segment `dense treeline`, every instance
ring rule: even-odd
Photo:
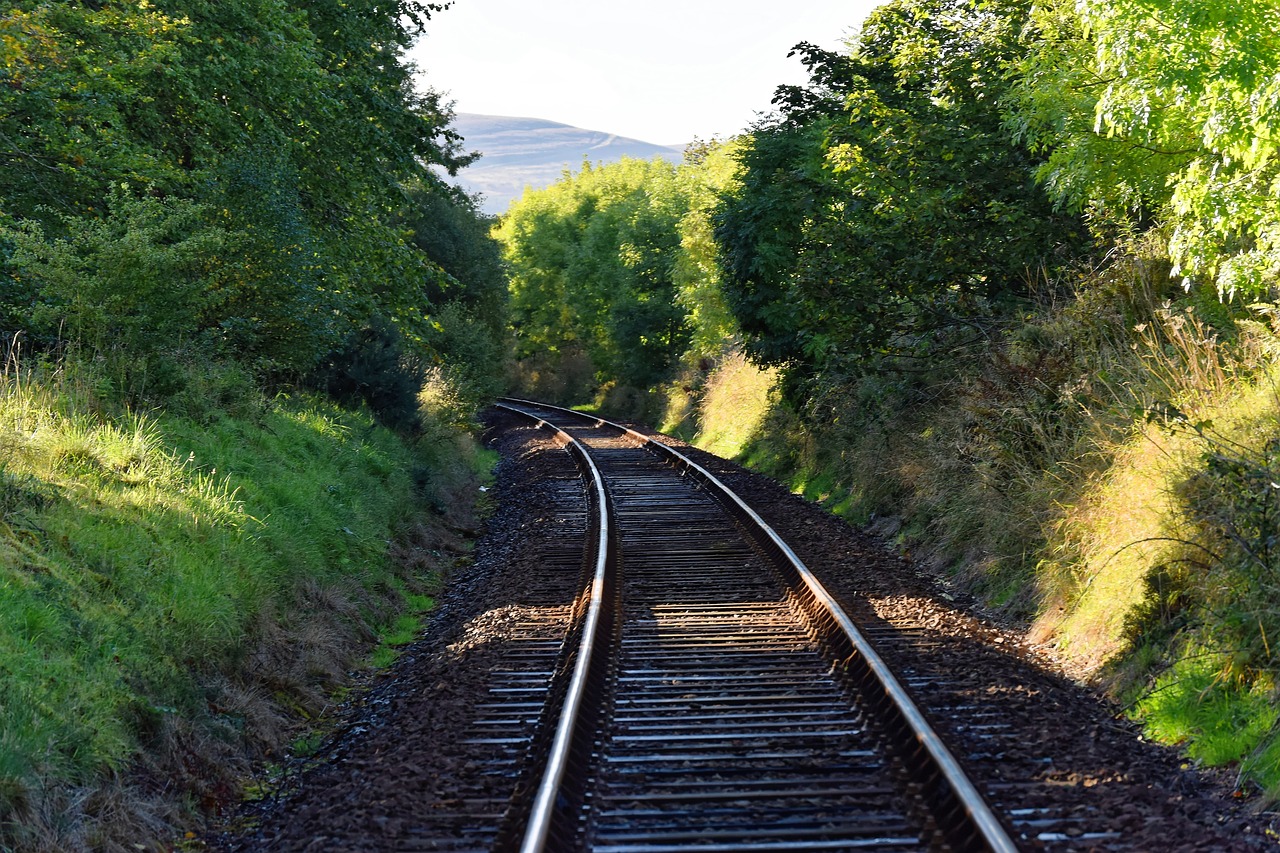
[[[929,551],[990,603],[1027,622],[1112,686],[1162,738],[1188,742],[1195,758],[1242,762],[1244,773],[1280,795],[1275,685],[1280,666],[1280,562],[1275,549],[1280,409],[1273,387],[1277,287],[1280,283],[1279,39],[1274,3],[1144,0],[1031,3],[1014,0],[893,0],[872,13],[844,53],[797,45],[810,83],[777,90],[776,112],[721,149],[701,147],[682,167],[632,163],[587,170],[514,205],[499,231],[513,274],[514,314],[526,382],[536,387],[547,359],[577,364],[581,385],[560,391],[622,405],[621,385],[656,389],[669,424],[703,440],[727,423],[764,423],[742,455],[857,520],[884,519],[902,545]],[[708,337],[699,332],[704,309],[721,341],[722,368],[707,378]],[[736,397],[727,386],[748,374],[735,352],[769,370]],[[676,277],[695,257],[702,289],[683,297]],[[653,404],[633,416],[664,417]],[[779,374],[775,397],[760,391]]]
[[[306,376],[372,337],[424,358],[439,326],[430,315],[446,301],[459,300],[451,319],[491,338],[501,334],[502,275],[473,201],[444,182],[432,166],[452,172],[467,161],[439,95],[416,93],[404,51],[441,4],[353,0],[300,4],[274,0],[234,2],[49,3],[18,2],[0,18],[0,330],[25,333],[28,348],[48,349],[66,341],[92,351],[124,351],[132,361],[191,353],[237,360],[267,379]]]

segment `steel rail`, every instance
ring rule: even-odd
[[[582,445],[558,427],[521,409],[499,403],[498,407],[536,420],[538,428],[552,430],[576,458],[589,475],[590,485],[599,514],[595,561],[587,607],[572,676],[563,703],[541,781],[534,797],[520,848],[521,853],[542,853],[551,840],[553,827],[563,810],[557,808],[582,714],[606,603],[606,589],[610,582],[612,544],[614,537],[610,516],[608,494],[598,467]]]
[[[900,758],[907,764],[925,764],[938,775],[922,793],[939,812],[941,828],[964,849],[985,849],[1002,853],[1014,853],[1018,848],[1002,824],[898,679],[844,610],[801,559],[759,515],[713,474],[669,445],[627,427],[587,414],[518,398],[503,398],[502,407],[532,417],[538,417],[518,406],[529,406],[617,429],[669,459],[698,480],[710,487],[731,512],[746,520],[748,528],[758,531],[763,540],[762,545],[782,558],[803,585],[815,606],[828,615],[840,633],[836,647],[847,645],[851,652],[844,662],[851,675],[872,686],[888,703],[887,713],[897,717],[906,730],[897,736]],[[543,849],[530,846],[528,853]]]

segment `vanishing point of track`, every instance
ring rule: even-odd
[[[655,853],[692,849],[706,851],[1016,849],[1006,832],[879,656],[803,564],[762,520],[709,473],[664,444],[595,418],[519,400],[501,404],[550,428],[579,461],[592,508],[581,591],[531,751],[534,779],[512,800],[498,837],[499,849]]]

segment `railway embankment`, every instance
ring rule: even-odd
[[[438,427],[410,441],[376,424],[372,417],[301,392],[268,396],[236,367],[187,367],[163,410],[140,414],[108,387],[112,376],[84,362],[18,365],[15,359],[0,377],[0,846],[9,850],[163,849],[237,798],[267,765],[314,742],[310,730],[342,691],[364,678],[371,664],[390,660],[432,606],[442,575],[464,555],[475,518],[476,478],[460,438]]]

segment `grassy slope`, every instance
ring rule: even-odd
[[[1271,368],[1279,340],[1270,329],[1241,327],[1235,340],[1226,343],[1193,311],[1162,306],[1163,265],[1138,249],[1134,257],[1080,283],[1075,298],[1054,302],[1009,332],[1003,347],[922,389],[904,391],[872,382],[828,386],[811,409],[824,418],[803,420],[768,391],[772,381],[735,357],[727,359],[694,399],[673,392],[664,428],[776,477],[856,523],[875,521],[904,549],[922,556],[1060,649],[1082,676],[1097,679],[1165,742],[1183,744],[1193,758],[1217,765],[1236,764],[1273,799],[1280,798],[1280,750],[1275,676],[1280,663],[1280,602],[1275,593],[1280,566],[1273,514],[1280,508],[1272,483],[1280,478],[1280,371]]]
[[[389,560],[388,549],[422,504],[418,486],[433,473],[432,460],[367,418],[303,396],[264,400],[233,376],[205,374],[171,409],[182,414],[142,416],[112,410],[93,391],[93,377],[64,371],[37,375],[9,371],[0,387],[0,789],[0,846],[73,849],[162,833],[184,819],[179,795],[192,803],[232,796],[243,761],[279,750],[293,731],[289,720],[314,713],[388,624],[394,634],[412,628],[398,612],[430,606],[431,564]],[[452,446],[434,460],[436,472],[452,463]]]

